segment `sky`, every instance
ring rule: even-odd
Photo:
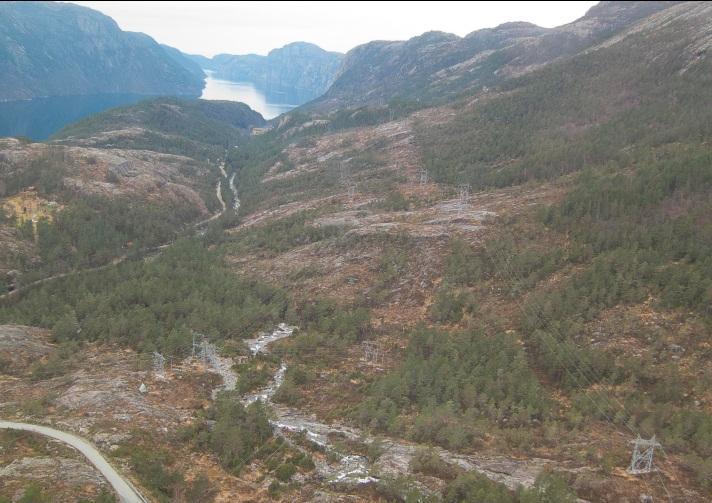
[[[212,56],[219,53],[240,54],[267,54],[270,50],[295,41],[304,41],[314,43],[327,50],[346,52],[357,45],[374,40],[404,40],[431,30],[445,31],[463,36],[477,29],[493,27],[505,22],[526,21],[545,27],[553,27],[570,22],[582,16],[595,2],[556,2],[552,1],[512,2],[224,2],[79,1],[74,2],[100,11],[114,19],[123,30],[144,32],[160,42],[177,48],[188,53]]]

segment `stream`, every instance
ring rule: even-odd
[[[229,186],[234,195],[233,209],[236,211],[239,210],[240,205],[240,201],[238,195],[237,189],[235,185],[235,181],[236,173],[235,171],[231,176],[229,180]]]
[[[378,482],[378,478],[371,473],[393,476],[407,475],[410,471],[409,464],[418,446],[402,440],[374,437],[354,427],[337,424],[327,424],[308,414],[272,401],[273,396],[284,380],[287,364],[283,361],[268,386],[254,393],[244,395],[241,400],[247,405],[259,399],[273,408],[276,417],[270,422],[278,435],[303,432],[308,439],[339,460],[331,463],[325,460],[315,460],[317,474],[330,484],[351,487]],[[513,490],[521,485],[527,487],[531,486],[539,473],[551,461],[537,458],[521,460],[504,457],[455,453],[441,448],[433,448],[442,459],[467,471],[474,470],[494,481],[502,483]],[[268,346],[273,342],[292,336],[296,328],[282,323],[272,331],[263,333],[256,338],[245,340],[253,356],[268,351]],[[378,442],[382,453],[373,464],[363,455],[351,453],[345,454],[335,447],[332,441],[334,437],[360,442],[367,445]],[[217,390],[234,390],[238,378],[232,367],[232,358],[218,357],[214,370],[223,377],[223,385]]]

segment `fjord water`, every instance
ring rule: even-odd
[[[296,105],[290,103],[289,96],[269,96],[257,88],[253,84],[246,82],[236,82],[214,78],[213,75],[215,73],[209,70],[203,70],[206,74],[205,87],[200,99],[213,100],[224,100],[241,102],[246,104],[259,113],[266,119],[271,119],[296,107]]]
[[[28,100],[0,102],[0,136],[25,136],[35,140],[45,140],[68,124],[110,108],[132,104],[151,97],[146,95],[134,94],[98,94],[96,95],[61,96],[39,98]],[[237,101],[245,103],[268,119],[273,118],[294,108],[298,100],[291,101],[288,95],[268,95],[250,83],[229,81],[213,78],[210,71],[206,71],[206,84],[201,99]]]
[[[101,94],[97,95],[65,96],[38,98],[29,100],[0,102],[0,136],[25,136],[35,140],[44,140],[68,124],[90,115],[100,112],[109,108],[136,103],[147,96],[135,94]]]

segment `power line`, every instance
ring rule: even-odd
[[[576,355],[566,355],[571,361],[580,375],[587,383],[587,388],[597,392],[590,378],[576,362]],[[568,370],[567,366],[563,360],[559,355],[557,348],[553,348],[545,336],[541,339],[551,354],[555,356],[562,368]],[[606,421],[615,429],[617,429],[615,423],[605,411],[601,409],[600,405],[585,393],[584,393]],[[510,281],[514,279],[514,275],[512,272],[508,261],[502,260],[500,262],[507,265],[507,271]],[[673,500],[670,494],[660,476],[656,473],[669,500]],[[568,373],[576,382],[577,386],[584,389],[576,375],[569,371]],[[543,311],[540,306],[539,312],[532,312],[540,321],[546,322],[540,314]],[[527,314],[521,303],[515,300],[515,303],[524,316]],[[624,424],[638,439],[639,433],[634,430],[625,421]],[[563,353],[569,351],[565,344],[561,344],[560,347]],[[607,397],[598,391],[600,397],[610,405]],[[560,339],[563,339],[562,335],[555,327],[551,326],[552,329],[558,333]],[[621,406],[626,417],[630,417],[625,409],[625,406]],[[647,481],[643,478],[642,481],[649,490]],[[552,323],[541,325],[549,327]],[[483,246],[486,253],[488,253],[487,247]]]

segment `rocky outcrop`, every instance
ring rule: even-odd
[[[0,468],[0,479],[7,478],[12,478],[43,481],[51,480],[60,481],[67,484],[80,486],[89,485],[106,487],[106,482],[99,472],[85,462],[68,458],[26,457],[12,461],[8,466]]]
[[[47,331],[33,327],[14,325],[0,325],[0,361],[0,374],[14,374],[23,372],[32,364],[38,361],[55,349],[47,342],[48,336]]]
[[[164,154],[146,150],[91,148],[76,146],[55,146],[42,143],[25,143],[9,138],[0,140],[0,155],[5,161],[0,164],[0,177],[7,179],[20,178],[29,170],[38,165],[50,165],[63,174],[62,183],[64,197],[71,193],[80,198],[89,196],[110,198],[125,197],[140,201],[164,204],[170,202],[189,208],[197,216],[208,215],[208,210],[200,193],[210,190],[206,182],[208,167],[204,164],[183,156]]]

